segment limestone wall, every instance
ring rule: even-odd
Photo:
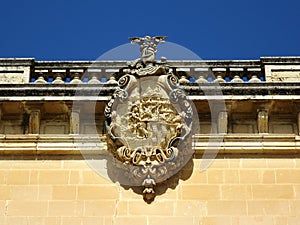
[[[145,202],[139,188],[122,186],[100,175],[91,168],[83,157],[90,155],[97,166],[97,155],[105,156],[107,149],[104,121],[104,109],[116,87],[116,79],[121,75],[120,68],[126,66],[126,61],[109,61],[99,62],[90,67],[93,62],[40,62],[33,59],[0,59],[0,225],[165,225],[253,225],[300,225],[300,137],[300,90],[299,85],[300,57],[263,57],[259,60],[211,61],[170,61],[171,68],[181,81],[181,85],[194,103],[198,113],[200,130],[192,139],[195,152],[194,158],[178,173],[157,188],[155,200],[149,204]],[[207,169],[200,170],[202,154],[209,150],[208,141],[212,146],[217,140],[219,155]],[[216,102],[207,103],[207,99],[224,101],[224,109],[218,108]],[[222,92],[223,96],[208,94],[217,86]]]
[[[299,224],[300,218],[300,160],[295,158],[275,158],[271,157],[259,158],[231,157],[215,159],[213,163],[206,171],[200,172],[199,167],[200,159],[194,159],[192,167],[188,167],[183,170],[179,184],[167,189],[166,193],[157,196],[153,203],[148,204],[143,201],[142,196],[135,193],[130,189],[126,189],[100,176],[89,167],[84,160],[2,160],[0,164],[0,224],[13,225],[37,224],[58,225],[105,225],[118,224],[122,225],[163,224],[173,225],[178,224],[211,224],[228,225],[255,224],[278,225],[286,224],[293,225]]]

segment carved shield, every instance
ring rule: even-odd
[[[107,105],[105,113],[107,119],[106,125],[108,136],[108,151],[115,157],[115,165],[120,171],[117,181],[129,185],[144,186],[144,195],[153,195],[155,185],[166,180],[179,171],[187,162],[191,157],[193,153],[190,137],[191,138],[193,110],[183,90],[178,87],[178,78],[170,72],[166,73],[166,68],[154,65],[135,72],[132,74],[127,74],[121,77],[118,82],[118,88],[115,92],[111,100]]]

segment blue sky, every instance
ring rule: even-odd
[[[149,1],[118,1],[84,0],[63,1],[53,0],[49,1],[37,0],[13,0],[0,2],[0,25],[1,29],[0,36],[0,57],[33,57],[37,60],[94,60],[111,49],[128,42],[127,38],[133,36],[158,35],[168,35],[167,41],[183,46],[191,50],[204,59],[257,59],[261,56],[300,56],[300,0],[287,0],[283,1],[273,0],[231,0],[227,1],[215,0],[203,1],[199,0]]]

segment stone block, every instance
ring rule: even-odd
[[[111,184],[112,182],[103,177],[99,174],[96,172],[92,170],[88,170],[90,171],[79,171],[81,179],[78,181],[82,184]]]
[[[134,192],[131,188],[127,189],[126,189],[122,187],[120,187],[120,193],[119,191],[120,196],[120,200],[124,201],[135,200],[140,200],[144,197],[143,196]],[[160,196],[156,196],[156,200],[158,198],[160,198]]]
[[[128,201],[122,201],[120,200],[116,202],[115,211],[116,209],[115,213],[116,212],[115,214],[120,215],[118,216],[128,215]]]
[[[7,225],[28,225],[28,221],[27,217],[23,216],[25,217],[18,217],[14,216],[12,217],[7,217],[3,218],[5,219],[5,222],[2,224]]]
[[[287,220],[287,224],[290,225],[299,225],[300,218],[299,213],[298,215],[293,217],[289,217]]]
[[[118,199],[119,196],[118,193],[117,187],[113,185],[92,185],[83,185],[77,187],[77,199],[80,200],[94,200],[113,199]]]
[[[300,199],[300,185],[296,184],[298,185],[293,185],[295,193],[295,199],[298,199],[296,200]]]
[[[267,159],[267,164],[269,168],[277,169],[278,168],[294,168],[296,167],[296,163],[295,159],[285,158],[270,158],[272,159]]]
[[[51,216],[60,216],[58,217],[65,216],[81,216],[83,215],[84,205],[83,201],[60,201],[56,200],[58,201],[49,201],[49,210],[48,215]]]
[[[273,217],[274,221],[274,225],[279,225],[288,224],[288,216],[287,218],[288,214],[287,216],[285,216],[277,217],[279,216]]]
[[[105,222],[104,218],[102,217],[83,217],[82,220],[82,225],[106,225]]]
[[[39,184],[39,170],[30,170],[30,179],[29,181],[30,185]]]
[[[185,200],[217,200],[221,198],[220,191],[220,186],[218,185],[204,185],[200,184],[202,185],[183,185],[181,188],[181,198]]]
[[[284,183],[299,184],[300,182],[300,170],[298,169],[291,170],[285,169],[279,169],[277,170],[276,171],[276,179],[277,183]]]
[[[118,225],[146,225],[148,224],[146,216],[118,216],[112,219],[113,223],[111,224]]]
[[[240,216],[247,215],[247,208],[246,201],[208,201],[208,205],[207,203],[208,209],[208,215],[211,216],[215,215],[220,216],[224,215],[225,216],[235,216],[239,215]]]
[[[262,174],[261,170],[248,169],[244,169],[239,171],[240,181],[241,184],[253,184],[262,183]]]
[[[174,214],[174,202],[172,201],[155,201],[150,204],[147,204],[142,200],[138,201],[129,201],[128,204],[128,212],[130,215],[139,216],[145,215],[152,216],[173,216]]]
[[[195,217],[200,216],[198,217],[206,216],[207,214],[207,201],[195,200],[178,200],[180,201],[176,201],[174,205],[175,207],[175,214],[176,216],[189,217]]]
[[[0,170],[0,185],[5,184],[6,180],[6,171],[4,170]]]
[[[68,184],[69,178],[69,171],[63,170],[40,170],[39,173],[39,184]]]
[[[180,191],[178,186],[173,189],[169,188],[164,193],[160,195],[157,195],[156,198],[158,201],[163,200],[172,200],[176,201],[179,197],[180,194],[179,193]],[[138,198],[142,198],[142,196],[140,195],[137,196]],[[134,194],[133,192],[132,194],[136,196],[135,192]],[[125,191],[127,192],[126,189]]]
[[[225,169],[229,168],[229,160],[227,159],[214,159],[212,164],[209,167],[209,169]]]
[[[82,160],[64,160],[62,164],[62,168],[65,169],[72,170],[76,169],[74,170],[81,170],[79,171],[86,170],[91,170],[91,169],[87,163],[86,161]]]
[[[46,217],[47,216],[48,208],[48,202],[46,201],[29,201],[13,200],[9,200],[7,203],[7,216],[36,216],[40,217],[42,216]]]
[[[27,217],[27,224],[34,225],[48,224],[52,224],[59,225],[59,223],[54,224],[56,223],[54,223],[54,218],[52,217]],[[56,219],[59,220],[60,223],[60,218]],[[51,218],[52,220],[49,219]]]
[[[81,178],[82,180],[81,176],[81,172],[79,171],[74,170],[70,170],[69,179],[69,184],[80,184],[81,182]]]
[[[238,217],[237,219],[233,221],[232,225],[250,225],[248,224],[255,225],[273,225],[274,223],[274,218],[271,216],[241,216],[243,217]]]
[[[0,200],[10,200],[11,198],[11,187],[7,185],[1,185],[0,188]]]
[[[6,183],[10,185],[27,185],[29,184],[30,176],[30,171],[22,170],[9,170],[11,171],[6,171]]]
[[[266,184],[275,184],[276,182],[275,170],[265,170],[263,171],[262,172],[262,182]]]
[[[2,200],[0,200],[0,218],[5,216],[6,214],[6,201]]]
[[[231,158],[233,159],[229,159],[229,167],[234,169],[238,169],[242,167],[241,163],[242,165],[242,159],[238,158]]]
[[[267,215],[280,216],[289,215],[289,201],[287,200],[257,200],[253,201],[249,201],[247,202],[248,208],[248,215],[259,215],[263,216]]]
[[[195,225],[197,224],[206,225],[226,225],[231,224],[232,219],[230,218],[232,217],[226,216],[210,216],[206,217],[203,217],[199,219],[198,223],[195,223]]]
[[[44,221],[46,222],[43,222],[47,225],[63,225],[61,224],[62,222],[62,221],[61,217],[44,217]],[[38,223],[37,225],[39,225]]]
[[[38,200],[52,200],[53,198],[53,186],[51,185],[39,185],[38,188]]]
[[[187,224],[192,225],[194,224],[194,220],[193,217],[174,216],[170,217],[157,217],[150,216],[149,215],[148,224],[155,225],[169,224],[170,225],[178,225]]]
[[[82,225],[82,217],[62,217],[61,220],[61,224],[58,225]]]
[[[253,199],[271,199],[269,200],[275,199],[273,200],[280,199],[292,199],[295,197],[294,190],[292,185],[281,185],[275,184],[277,185],[252,185]]]
[[[298,216],[299,220],[300,218],[300,200],[292,200],[294,201],[290,201],[290,214],[288,215],[295,217],[293,216]]]
[[[13,185],[15,186],[10,186],[11,194],[10,192],[11,198],[9,199],[15,200],[19,200],[24,201],[29,200],[27,201],[34,200],[38,200],[38,186],[34,185],[35,186],[31,186],[17,185],[19,186]]]
[[[222,185],[221,188],[221,192],[222,200],[245,200],[252,199],[252,193],[251,186],[249,185]]]
[[[207,170],[208,184],[220,184],[224,183],[224,170],[213,170],[209,169]]]
[[[300,166],[300,159],[299,158],[295,158],[297,159],[294,159],[296,168],[298,168],[299,170]]]
[[[71,185],[61,185],[59,186],[53,186],[52,189],[52,199],[55,200],[72,200],[76,199],[76,187],[75,185],[69,186]]]
[[[239,172],[238,170],[228,169],[226,170],[224,170],[224,183],[229,184],[239,184],[240,182]]]
[[[192,173],[189,178],[184,181],[184,183],[190,184],[188,183],[198,184],[196,183],[203,184],[207,184],[207,171],[200,171],[199,167],[195,167],[192,172]],[[182,172],[184,173],[185,171],[188,175],[191,171],[183,170]]]
[[[84,204],[84,216],[90,217],[93,216],[102,216],[100,217],[107,216],[111,216],[116,215],[116,214],[118,211],[118,206],[116,203],[116,201],[110,200],[100,200],[98,201],[85,201]]]
[[[267,168],[267,161],[266,159],[254,158],[255,159],[249,158],[244,158],[242,159],[241,160],[241,164],[240,164],[242,168],[256,169],[257,168]]]

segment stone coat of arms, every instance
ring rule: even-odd
[[[129,184],[136,186],[144,186],[143,192],[145,200],[150,201],[155,198],[155,186],[160,183],[168,179],[179,171],[188,161],[193,153],[190,145],[191,141],[193,109],[183,90],[179,88],[178,79],[172,72],[171,68],[167,65],[166,60],[155,61],[155,56],[157,49],[157,44],[162,43],[165,36],[151,37],[147,36],[143,38],[131,38],[132,43],[136,43],[140,44],[141,52],[142,57],[128,64],[128,67],[123,69],[124,75],[118,79],[118,86],[105,110],[107,134],[108,138],[108,150],[113,156],[115,160],[115,166],[122,171],[121,179],[127,180]]]

